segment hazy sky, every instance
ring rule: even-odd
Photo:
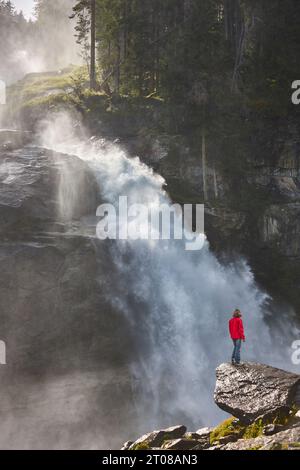
[[[25,17],[28,18],[33,16],[33,12],[34,0],[12,0],[13,3],[18,11],[21,10],[23,11]]]

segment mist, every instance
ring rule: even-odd
[[[257,362],[261,361],[279,367],[291,369],[290,360],[290,347],[293,334],[293,323],[283,338],[281,333],[285,319],[285,313],[280,311],[280,320],[278,324],[268,322],[268,314],[272,299],[257,286],[251,269],[243,258],[226,266],[220,263],[210,249],[208,240],[201,251],[188,254],[182,241],[116,240],[110,253],[119,276],[112,292],[108,292],[107,297],[112,306],[120,310],[130,326],[135,343],[134,348],[138,353],[130,368],[136,391],[135,399],[139,417],[137,429],[143,432],[153,428],[162,428],[181,421],[195,429],[202,424],[211,425],[216,424],[224,414],[213,404],[214,372],[216,366],[231,355],[231,343],[228,338],[227,323],[234,307],[239,307],[245,315],[244,320],[249,342],[245,348],[245,360]],[[117,145],[102,139],[88,141],[85,130],[78,127],[67,114],[60,114],[42,123],[39,143],[44,147],[77,156],[89,165],[98,181],[99,189],[105,201],[117,205],[119,196],[127,195],[129,204],[141,203],[158,209],[160,204],[172,204],[163,188],[164,180],[136,157],[132,158]],[[69,208],[74,206],[73,202],[68,199]],[[74,190],[74,197],[79,198]],[[65,186],[67,174],[64,178]]]
[[[1,42],[0,53],[0,78],[10,85],[30,73],[39,73],[49,71],[54,71],[72,64],[74,65],[81,64],[80,49],[76,43],[74,26],[74,22],[69,18],[72,12],[73,0],[56,1],[45,2],[42,8],[36,12],[34,17],[28,20],[14,9],[10,10],[3,2],[0,5],[0,38]]]
[[[171,194],[164,177],[115,140],[122,122],[133,127],[120,138],[141,141],[149,162],[161,162],[165,156],[178,186],[189,184],[176,166],[176,157],[198,178],[195,194],[198,201],[205,193],[205,181],[198,183],[211,163],[215,175],[212,207],[222,210],[219,194],[228,197],[220,218],[226,220],[231,180],[217,168],[227,164],[229,150],[236,151],[235,140],[230,141],[232,132],[244,134],[226,119],[232,109],[225,106],[224,123],[219,129],[231,146],[223,156],[223,138],[213,147],[212,119],[204,118],[215,93],[207,84],[210,71],[204,73],[201,68],[207,61],[206,52],[215,50],[203,42],[203,52],[195,33],[195,44],[185,44],[187,23],[183,21],[179,44],[174,40],[174,55],[167,56],[174,39],[166,33],[170,20],[177,22],[177,15],[149,15],[149,24],[156,20],[156,28],[148,28],[157,43],[160,28],[168,47],[156,47],[154,60],[144,64],[137,37],[144,37],[143,21],[137,35],[130,21],[124,29],[121,16],[97,15],[103,23],[97,33],[97,86],[86,89],[87,76],[82,78],[76,91],[68,84],[51,88],[35,86],[35,80],[17,83],[28,74],[45,74],[44,80],[61,82],[62,69],[84,63],[75,36],[75,20],[70,19],[75,0],[41,1],[33,17],[28,19],[0,0],[0,80],[8,86],[15,83],[14,95],[7,107],[0,105],[0,128],[6,122],[19,129],[21,143],[24,127],[26,138],[21,145],[3,136],[3,158],[0,166],[3,218],[1,253],[2,271],[0,304],[3,332],[7,337],[7,367],[1,370],[2,395],[0,444],[5,448],[36,449],[109,449],[152,430],[183,424],[193,431],[205,426],[216,426],[226,415],[214,404],[215,370],[220,363],[231,361],[232,344],[228,331],[228,321],[236,307],[242,311],[247,340],[242,350],[242,361],[259,362],[297,372],[291,360],[291,343],[299,334],[293,308],[281,305],[259,284],[247,259],[240,255],[222,262],[213,251],[208,238],[200,251],[187,251],[185,240],[111,240],[103,242],[97,238],[97,204],[108,203],[117,208],[120,197],[126,196],[129,205],[144,204],[157,216],[162,205],[172,206]],[[176,76],[174,69],[180,49],[202,55],[197,69],[183,70],[184,89],[206,90],[198,95],[199,103],[191,102],[189,94],[181,91],[180,106],[171,107],[172,93],[159,96],[159,75],[155,69],[151,80],[147,69],[152,63],[170,70],[164,79],[173,91]],[[161,141],[170,136],[168,151],[152,159],[153,140]],[[15,105],[22,93],[29,100],[20,109]],[[105,32],[120,22],[113,40]],[[125,221],[117,218],[117,232],[124,229]],[[47,101],[59,91],[61,102]],[[106,80],[100,85],[100,72],[107,72]],[[61,111],[68,100],[70,112]],[[232,74],[231,69],[225,78],[229,84]],[[240,168],[240,152],[234,170]],[[184,107],[181,120],[174,119]],[[217,226],[218,236],[226,236]],[[148,227],[148,216],[141,224]],[[144,112],[146,119],[136,122]],[[91,136],[88,126],[98,134]],[[140,75],[139,62],[145,65]],[[138,15],[143,15],[143,1]],[[116,66],[116,52],[121,54]],[[141,82],[138,89],[132,82]],[[128,83],[120,85],[125,76]],[[211,161],[205,163],[207,152]],[[199,164],[201,154],[204,167]]]

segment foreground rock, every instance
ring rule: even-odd
[[[251,439],[241,439],[234,443],[230,443],[222,447],[221,446],[221,450],[300,450],[300,419],[299,422],[281,432],[276,433],[270,437],[260,436]]]
[[[262,364],[252,364],[248,363],[238,367],[228,364],[223,364],[219,366],[216,372],[217,380],[214,398],[217,405],[223,410],[231,414],[245,423],[250,423],[259,417],[267,418],[281,413],[288,414],[298,402],[298,390],[300,390],[300,376]]]
[[[123,450],[139,450],[150,449],[183,451],[188,450],[300,450],[300,403],[299,399],[300,385],[300,376],[262,364],[253,364],[249,363],[238,367],[227,364],[223,364],[217,368],[217,380],[215,394],[216,404],[222,409],[234,415],[213,429],[205,428],[200,429],[196,432],[186,432],[186,428],[182,426],[154,432],[145,435],[136,441],[127,443],[123,446]]]
[[[165,441],[175,439],[179,439],[185,434],[186,430],[186,426],[177,426],[166,429],[158,431],[154,431],[150,433],[143,436],[133,443],[129,448],[131,450],[138,450],[142,448],[156,448],[161,446]]]
[[[156,449],[160,448],[164,450],[181,450],[204,449],[209,448],[210,442],[210,436],[211,430],[208,428],[203,428],[196,432],[187,432],[186,427],[182,425],[156,431],[146,434],[133,442],[131,440],[123,445],[122,450],[137,450]]]

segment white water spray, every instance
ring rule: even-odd
[[[228,321],[232,311],[238,307],[243,311],[247,342],[243,350],[243,359],[257,361],[290,369],[291,365],[287,363],[289,340],[270,330],[264,318],[264,311],[268,296],[258,289],[249,266],[244,262],[223,266],[210,251],[208,242],[200,252],[187,252],[180,241],[127,240],[114,242],[111,250],[114,263],[118,271],[119,279],[112,293],[107,291],[107,297],[127,318],[134,333],[135,341],[133,348],[136,356],[131,365],[132,378],[140,420],[140,431],[182,423],[198,428],[202,425],[215,424],[222,414],[213,403],[214,369],[219,363],[229,361],[232,346],[228,335]],[[129,203],[141,203],[153,206],[171,202],[163,189],[164,180],[137,158],[130,158],[117,145],[98,140],[90,141],[75,138],[71,122],[66,116],[60,116],[44,128],[42,145],[57,151],[73,154],[88,162],[96,177],[104,200],[116,205],[120,196],[127,196]]]

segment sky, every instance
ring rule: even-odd
[[[33,17],[33,14],[34,0],[12,0],[12,2],[15,6],[17,10],[17,11],[22,10],[23,12],[25,17],[28,18]]]

